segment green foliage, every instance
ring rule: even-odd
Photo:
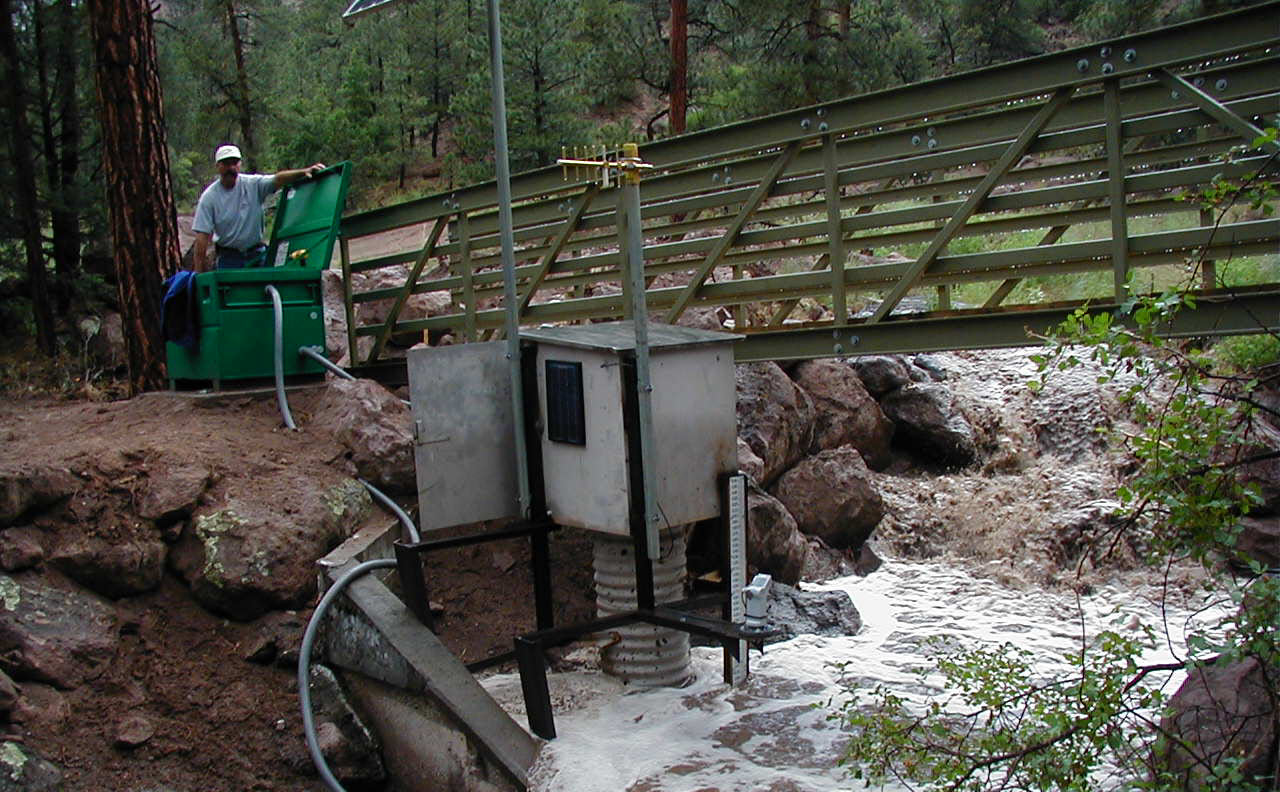
[[[1280,194],[1275,182],[1261,177],[1265,167],[1247,175],[1241,180],[1230,180],[1219,173],[1205,185],[1196,190],[1179,194],[1175,199],[1185,201],[1194,201],[1204,208],[1212,210],[1217,207],[1234,205],[1238,203],[1247,204],[1250,210],[1268,216],[1274,215],[1276,199]],[[1225,162],[1232,162],[1249,153],[1255,153],[1259,150],[1275,149],[1278,131],[1276,127],[1267,127],[1251,144],[1232,147],[1225,155]]]
[[[963,62],[979,67],[1026,57],[1044,52],[1043,34],[1035,24],[1030,0],[959,0],[956,21]]]
[[[1081,19],[1081,28],[1086,37],[1091,39],[1110,38],[1176,23],[1190,18],[1196,10],[1197,3],[1193,0],[1181,0],[1171,3],[1160,0],[1094,0]]]
[[[1269,334],[1259,334],[1229,337],[1221,340],[1211,350],[1218,365],[1229,371],[1244,372],[1280,362],[1280,340]]]
[[[847,20],[812,2],[802,6],[782,0],[760,0],[749,3],[725,2],[710,9],[708,25],[723,32],[716,44],[728,57],[703,59],[703,86],[690,115],[690,128],[708,127],[858,93],[864,93],[918,80],[928,75],[929,55],[915,23],[901,4],[874,0],[849,5]]]
[[[1106,629],[1088,644],[1062,658],[1076,671],[1071,677],[1046,681],[1029,652],[1010,644],[972,647],[939,640],[928,646],[927,658],[933,667],[920,670],[920,687],[928,688],[931,674],[940,673],[948,694],[931,698],[920,715],[906,700],[881,686],[869,692],[858,691],[832,716],[848,724],[854,733],[845,760],[858,763],[849,769],[853,777],[877,784],[899,774],[954,790],[977,792],[1000,788],[1081,791],[1094,788],[1087,779],[1118,753],[1127,755],[1134,751],[1133,734],[1142,724],[1140,711],[1158,708],[1164,702],[1159,687],[1143,683],[1133,659],[1156,644],[1154,631],[1145,628],[1136,635]],[[1127,669],[1129,676],[1115,674],[1116,667]],[[987,757],[980,761],[956,761],[970,757]]]
[[[590,101],[580,90],[579,63],[582,53],[581,44],[563,35],[573,24],[575,7],[569,0],[516,0],[503,5],[503,40],[509,155],[512,172],[550,165],[560,154],[562,146],[590,142],[590,127],[584,117]],[[477,33],[468,38],[469,62],[475,65],[451,103],[451,112],[457,119],[455,141],[459,155],[454,164],[456,176],[464,182],[492,177],[493,136],[487,38]]]

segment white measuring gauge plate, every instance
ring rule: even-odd
[[[729,536],[729,568],[730,620],[736,624],[741,624],[745,618],[745,606],[741,593],[746,584],[746,528],[745,493],[746,481],[745,476],[737,475],[729,478],[728,486]],[[738,687],[744,682],[748,671],[748,649],[746,641],[739,641],[738,652],[739,660],[734,660],[726,649],[725,656],[726,682]]]

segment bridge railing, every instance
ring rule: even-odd
[[[642,159],[657,166],[641,186],[647,306],[664,320],[732,327],[748,335],[739,357],[792,357],[865,351],[877,325],[966,318],[941,345],[993,345],[1013,333],[998,315],[1060,307],[1062,299],[1120,302],[1133,284],[1159,286],[1186,275],[1189,265],[1205,290],[1252,285],[1250,300],[1280,291],[1280,220],[1239,211],[1217,217],[1182,197],[1217,177],[1277,179],[1275,144],[1223,158],[1228,151],[1249,144],[1280,108],[1280,38],[1274,25],[1280,3],[1271,4],[1042,57],[770,116],[640,146]],[[461,342],[496,337],[504,323],[495,185],[486,183],[344,218],[342,259],[353,361],[376,363],[396,336],[449,333]],[[616,189],[586,182],[566,183],[557,167],[512,177],[520,322],[525,325],[623,318],[626,308]],[[393,254],[352,260],[361,239],[395,230],[415,241]],[[435,293],[435,316],[403,319],[410,295]],[[994,334],[973,317],[991,318]],[[376,286],[358,285],[380,272]]]

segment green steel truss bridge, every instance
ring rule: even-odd
[[[1220,216],[1185,198],[1219,176],[1280,182],[1280,146],[1246,149],[1280,112],[1280,3],[1273,3],[1058,53],[642,144],[639,156],[652,165],[641,186],[647,306],[662,322],[710,312],[745,337],[735,349],[739,361],[1025,345],[1081,305],[1112,311],[1133,293],[1154,292],[1191,277],[1200,296],[1195,310],[1182,312],[1167,334],[1193,336],[1280,330],[1280,218],[1238,207]],[[396,338],[448,333],[460,342],[498,338],[504,321],[496,184],[488,182],[349,216],[342,221],[341,262],[353,365],[377,366]],[[619,189],[551,167],[511,177],[519,319],[522,326],[625,318],[625,221]],[[449,293],[449,313],[422,319],[401,319],[409,294]],[[400,252],[361,258],[371,236],[392,232],[406,243]],[[375,302],[386,320],[359,324]]]

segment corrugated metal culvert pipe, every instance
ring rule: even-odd
[[[613,630],[620,639],[606,646],[601,655],[603,671],[639,686],[683,686],[691,677],[689,635],[682,631],[643,624],[632,624]],[[598,615],[602,617],[636,609],[637,604],[634,548],[630,538],[603,534],[594,534],[594,574]],[[662,531],[660,539],[662,557],[654,563],[655,601],[660,604],[682,599],[686,572],[686,544],[683,526]]]

